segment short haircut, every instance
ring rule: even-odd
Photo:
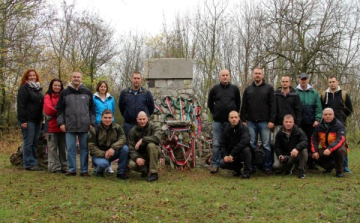
[[[106,92],[105,93],[109,92],[108,91],[108,85],[106,81],[99,81],[96,87],[96,91],[99,92],[99,89],[102,84],[105,84],[106,86]]]
[[[288,75],[284,75],[280,78],[287,77],[289,77],[290,81],[292,81],[292,78]]]
[[[328,107],[323,110],[323,115],[325,111],[331,111],[334,115],[334,110],[332,108]]]
[[[288,114],[284,116],[283,120],[287,119],[291,119],[290,118],[294,120],[294,117],[290,114]]]
[[[133,78],[134,74],[140,74],[138,75],[142,76],[140,71],[136,70],[134,72],[133,70],[132,76]]]
[[[228,72],[231,77],[231,74],[229,70],[227,69],[223,69],[219,72],[218,76],[220,76],[222,71],[227,70],[225,71],[229,71]]]
[[[239,118],[240,116],[239,112],[232,110],[234,111],[229,112],[228,118],[229,117],[230,117],[231,112],[232,113],[236,113],[238,116]]]
[[[113,115],[112,111],[110,109],[106,109],[103,111],[101,116],[104,116],[105,114],[109,114]]]
[[[331,79],[336,78],[334,79],[338,80],[336,76],[332,75],[333,76],[330,76],[329,75],[328,80]]]

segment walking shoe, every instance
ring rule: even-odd
[[[213,174],[218,172],[219,171],[219,167],[210,167],[210,173],[212,173]]]
[[[89,172],[83,172],[85,173],[81,173],[80,176],[83,177],[89,177],[91,176],[87,173]]]
[[[34,166],[32,166],[28,168],[25,169],[28,171],[42,171],[42,168],[36,165]]]
[[[307,176],[305,175],[303,170],[300,170],[298,176],[298,178],[303,179]]]
[[[121,173],[123,174],[117,174],[116,177],[123,180],[129,179],[129,178],[126,173]]]
[[[245,172],[242,176],[242,179],[250,179],[250,174],[246,173]]]
[[[94,177],[95,176],[100,177],[104,177],[104,172],[99,172],[95,170],[93,172]]]
[[[344,166],[344,172],[347,173],[351,173],[353,172],[349,169],[350,168],[346,166],[345,168]]]
[[[114,169],[113,171],[111,164],[108,168],[106,168],[105,172],[112,174],[114,173]]]
[[[64,174],[67,176],[76,176],[76,172],[72,172],[68,171]]]
[[[340,172],[337,172],[336,175],[337,178],[341,178],[345,176]]]
[[[149,177],[147,179],[148,182],[152,182],[158,180],[158,174],[156,173],[151,173]]]

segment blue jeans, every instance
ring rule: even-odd
[[[87,145],[88,137],[88,133],[86,132],[67,132],[65,135],[67,150],[67,161],[70,173],[71,172],[76,172],[76,136],[78,136],[79,143],[80,149],[80,165],[81,173],[89,172],[88,171],[88,149]]]
[[[216,168],[220,166],[219,165],[221,159],[220,146],[221,136],[226,126],[230,124],[227,122],[222,123],[213,121],[213,132],[212,151],[211,162],[211,166]]]
[[[119,150],[115,150],[114,155],[109,159],[107,159],[103,157],[98,157],[94,156],[92,157],[94,164],[96,167],[96,171],[99,173],[103,173],[105,169],[109,167],[111,164],[111,162],[117,159],[118,159],[118,163],[117,174],[123,174],[126,172],[126,168],[128,161],[129,146],[125,145],[120,149]]]
[[[38,165],[38,161],[36,155],[37,149],[37,145],[39,137],[41,126],[41,122],[35,123],[37,122],[27,122],[27,128],[25,129],[21,128],[21,130],[23,137],[23,161],[24,167],[25,169],[34,166]],[[19,123],[18,121],[19,125],[21,125],[20,121]]]
[[[271,144],[271,130],[267,127],[268,123],[267,121],[261,121],[257,122],[247,121],[247,126],[249,130],[250,138],[250,142],[251,146],[254,151],[257,149],[258,137],[259,133],[260,135],[261,141],[261,145],[263,146],[265,154],[265,158],[264,170],[270,170],[272,169],[272,165]]]
[[[127,123],[125,121],[124,126],[124,131],[127,143],[128,141],[128,139],[130,131],[133,127],[137,125],[135,122],[135,124]]]

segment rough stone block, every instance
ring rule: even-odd
[[[153,58],[145,61],[144,65],[145,69],[144,68],[144,73],[147,78],[154,79],[182,79],[187,78],[192,79],[193,77],[193,62],[191,59],[179,58]]]

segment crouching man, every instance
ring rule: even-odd
[[[147,114],[142,111],[138,113],[136,121],[137,121],[137,125],[133,127],[130,131],[129,136],[130,158],[129,166],[131,170],[140,171],[142,177],[147,177],[147,181],[150,182],[158,180],[158,172],[157,174],[159,155],[160,157],[160,151],[159,144],[161,139],[161,135],[160,128],[154,125],[148,121]]]
[[[247,127],[240,122],[240,118],[239,113],[235,111],[231,111],[228,117],[230,124],[229,126],[225,127],[224,131],[222,134],[220,145],[221,145],[221,154],[222,158],[220,161],[220,168],[234,170],[234,176],[240,176],[241,174],[242,162],[244,162],[244,169],[242,177],[244,179],[250,179],[252,156],[250,146],[250,135]]]
[[[125,145],[126,140],[124,134],[119,125],[113,123],[113,115],[111,110],[105,109],[102,114],[101,118],[101,122],[96,128],[92,128],[90,132],[91,134],[88,145],[95,169],[94,170],[94,174],[98,176],[104,176],[104,170],[110,166],[112,161],[118,159],[117,177],[124,180],[128,178],[127,173],[127,168],[129,149],[127,145]]]
[[[272,167],[276,170],[284,170],[286,175],[291,175],[295,163],[298,164],[299,173],[298,177],[302,179],[305,178],[305,168],[308,158],[308,154],[307,150],[308,142],[306,134],[297,126],[294,123],[294,119],[292,115],[289,114],[284,116],[283,125],[278,132],[275,139],[275,153],[278,158]]]
[[[323,111],[322,121],[320,123],[315,129],[311,142],[312,158],[317,161],[318,164],[325,169],[324,173],[330,173],[334,167],[334,163],[335,161],[336,177],[343,177],[343,161],[346,155],[346,150],[345,143],[346,137],[345,128],[343,124],[339,120],[335,118],[334,111],[332,108],[325,108]]]

